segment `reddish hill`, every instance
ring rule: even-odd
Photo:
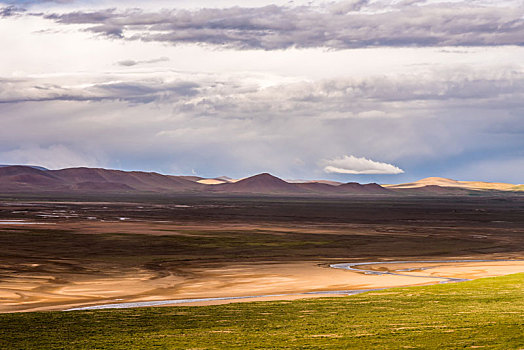
[[[254,193],[277,194],[290,194],[305,195],[309,194],[316,195],[347,195],[351,194],[360,195],[391,194],[393,192],[375,184],[369,184],[363,185],[356,183],[349,183],[336,186],[324,183],[313,182],[299,183],[289,183],[277,177],[271,175],[267,173],[263,173],[232,183],[217,185],[212,186],[210,189],[215,192],[238,193]]]
[[[375,183],[365,184],[361,184],[354,182],[350,182],[337,186],[339,193],[356,194],[391,194],[393,192]]]
[[[306,182],[304,183],[294,183],[294,185],[298,188],[307,192],[318,194],[336,194],[340,193],[339,188],[339,186],[332,185],[324,183],[314,182]]]
[[[73,185],[71,189],[75,190],[88,191],[107,191],[112,192],[116,191],[125,192],[131,192],[135,190],[127,185],[119,183],[111,182],[93,182],[87,181],[85,182],[80,182]]]
[[[5,192],[110,192],[184,192],[202,189],[203,185],[179,177],[162,175],[157,173],[137,172],[131,172],[93,168],[73,168],[58,170],[39,170],[31,167],[19,166],[0,167],[0,191]]]
[[[304,193],[305,191],[301,189],[294,184],[290,184],[279,178],[266,173],[262,173],[254,176],[243,179],[233,183],[227,183],[216,185],[212,185],[208,188],[213,192],[240,193],[260,193],[264,194],[281,193],[285,194],[300,193]]]
[[[26,166],[7,166],[0,168],[0,190],[3,192],[26,191],[31,191],[41,189],[59,189],[64,187],[62,181],[46,171],[41,170]]]
[[[149,192],[161,192],[166,191],[170,192],[192,190],[200,188],[200,184],[179,177],[162,175],[157,173],[141,172],[133,171],[129,172],[117,170],[112,170],[96,168],[70,168],[61,170],[49,171],[48,172],[61,179],[66,183],[74,187],[78,187],[79,182],[84,184],[79,187],[85,190],[89,190],[89,184],[93,184],[92,189],[97,191],[106,188],[111,188],[111,184],[115,184],[114,190],[131,190]]]

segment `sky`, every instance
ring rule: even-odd
[[[211,177],[226,175],[237,179],[266,171],[286,179],[328,179],[349,182],[404,183],[433,175],[456,179],[524,183],[524,5],[523,1],[465,0],[347,0],[338,1],[200,0],[102,1],[96,0],[0,1],[0,164],[32,164],[54,169],[83,166]]]

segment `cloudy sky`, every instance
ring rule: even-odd
[[[32,164],[55,168],[84,166],[153,171],[172,174],[242,177],[266,171],[287,179],[329,179],[364,182],[399,183],[430,176],[442,176],[462,180],[479,180],[524,183],[524,5],[522,1],[480,0],[358,0],[338,1],[200,0],[102,1],[96,0],[0,1],[0,164]]]

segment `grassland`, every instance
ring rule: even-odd
[[[494,349],[523,349],[524,342],[524,273],[500,277],[481,279],[463,283],[392,289],[340,298],[307,299],[292,301],[262,302],[231,304],[217,306],[146,308],[106,311],[56,312],[0,314],[0,348],[5,349],[246,349],[287,349],[400,349],[404,348],[427,349],[450,349],[471,348]]]

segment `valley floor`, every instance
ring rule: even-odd
[[[0,312],[59,310],[96,305],[183,299],[278,295],[260,300],[308,298],[324,296],[301,293],[382,288],[436,283],[436,276],[472,279],[524,271],[523,261],[471,262],[440,264],[369,265],[376,271],[416,269],[399,275],[385,274],[380,275],[332,269],[328,265],[337,263],[406,260],[443,260],[494,259],[513,260],[524,259],[524,202],[522,198],[428,199],[383,200],[371,199],[342,200],[247,198],[204,199],[200,198],[179,198],[160,201],[138,199],[131,201],[3,201],[0,207]],[[197,305],[247,301],[251,299],[208,301],[188,304]],[[422,274],[428,277],[411,277]]]

